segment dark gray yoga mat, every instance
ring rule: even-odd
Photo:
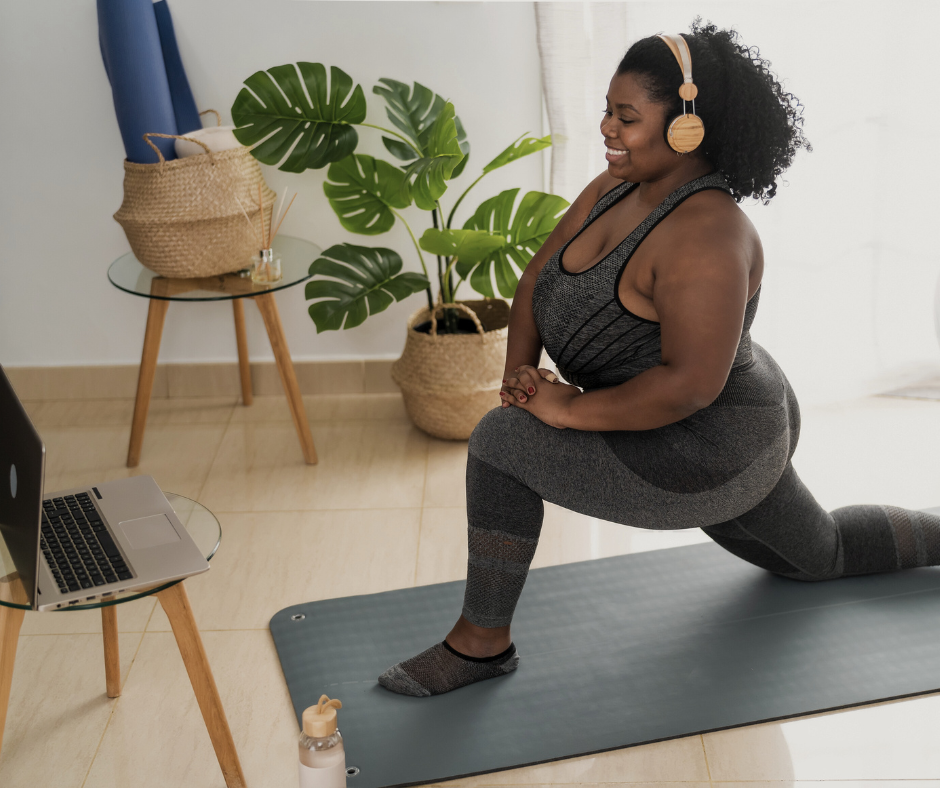
[[[270,625],[297,716],[324,693],[344,702],[338,718],[345,742],[347,766],[361,770],[346,783],[353,788],[406,785],[451,779],[760,722],[940,690],[940,567],[816,583],[785,580],[752,566],[710,543],[531,570],[514,618],[513,637],[522,659],[517,672],[428,699],[400,696],[379,687],[375,678],[389,666],[442,640],[460,613],[465,582],[461,581],[297,605],[276,613]]]

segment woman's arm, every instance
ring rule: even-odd
[[[537,365],[541,354],[542,342],[535,324],[532,308],[532,294],[535,282],[542,268],[555,252],[576,234],[601,196],[622,182],[614,178],[604,171],[588,185],[571,205],[539,250],[531,259],[521,277],[514,296],[510,314],[505,376],[511,382],[515,375],[514,370],[525,365]],[[510,390],[509,386],[503,386],[504,390]]]
[[[537,389],[521,402],[514,396],[509,402],[530,411],[547,424],[584,430],[647,430],[674,423],[709,405],[724,388],[740,339],[748,293],[750,239],[738,232],[729,232],[728,222],[703,217],[683,226],[683,232],[668,244],[668,258],[654,264],[653,303],[661,322],[662,364],[643,372],[621,385],[581,394],[575,387],[548,384],[531,365],[517,375],[525,388]]]

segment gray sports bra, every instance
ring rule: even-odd
[[[627,195],[638,184],[624,183],[615,187],[597,202],[580,230],[546,262],[535,283],[532,299],[534,318],[545,349],[567,381],[585,389],[603,388],[620,384],[640,373],[661,363],[660,323],[634,315],[619,301],[618,288],[623,273],[633,253],[653,228],[683,201],[697,192],[712,189],[728,190],[724,177],[717,171],[687,183],[673,192],[636,227],[609,255],[583,272],[571,273],[562,268],[561,259],[571,242],[601,214]],[[748,364],[752,359],[749,329],[756,313],[760,292],[759,288],[747,303],[741,337],[732,369]]]

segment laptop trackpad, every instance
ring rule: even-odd
[[[181,538],[166,515],[161,513],[156,515],[120,522],[119,526],[133,549],[145,549],[177,541]]]

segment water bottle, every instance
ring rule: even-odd
[[[342,735],[337,727],[337,709],[342,708],[342,703],[337,699],[330,699],[325,694],[320,697],[317,705],[309,707],[303,712],[302,721],[303,728],[299,742],[299,788],[346,788],[346,774],[345,753]]]

